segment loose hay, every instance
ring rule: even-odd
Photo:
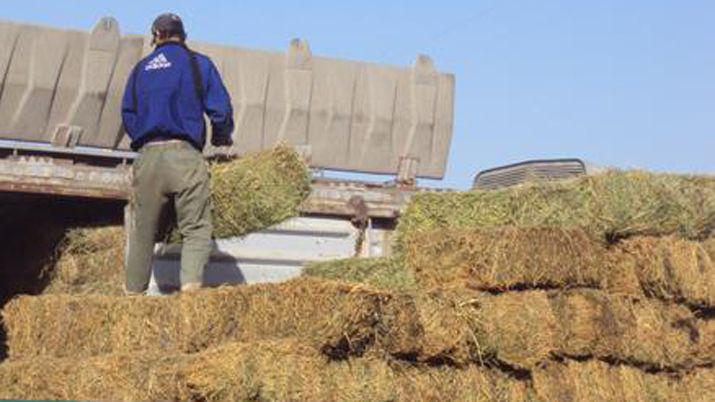
[[[310,178],[305,161],[289,146],[278,146],[270,150],[248,155],[227,163],[215,163],[210,166],[211,186],[214,206],[214,235],[219,238],[244,235],[250,232],[268,227],[296,215],[300,204],[310,193]]]
[[[383,304],[389,300],[389,295],[358,286],[305,278],[284,283],[207,289],[195,294],[180,294],[162,297],[129,297],[50,295],[17,298],[9,303],[3,311],[11,359],[38,355],[55,356],[87,356],[124,351],[156,350],[193,352],[228,341],[291,337],[302,337],[325,349],[326,353],[334,355],[358,354],[373,341],[375,328]]]
[[[416,284],[413,275],[406,269],[400,259],[393,257],[385,257],[381,258],[352,258],[306,264],[302,275],[364,284],[378,288],[388,290],[400,291],[415,290]]]
[[[486,228],[504,226],[582,228],[600,240],[611,242],[618,239],[638,235],[675,235],[686,238],[699,239],[707,237],[715,226],[715,180],[711,178],[695,178],[687,176],[661,175],[637,171],[613,172],[561,182],[532,183],[501,190],[419,194],[415,196],[400,220],[398,227],[398,249],[402,248],[404,236],[415,235],[439,228]]]
[[[58,249],[56,261],[49,265],[45,271],[45,275],[49,275],[50,281],[43,293],[50,294],[63,293],[86,294],[93,293],[109,295],[121,295],[124,282],[124,254],[125,234],[123,228],[118,226],[75,229],[68,232]]]

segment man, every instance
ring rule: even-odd
[[[208,260],[211,249],[212,226],[209,178],[206,163],[201,152],[205,144],[204,112],[208,115],[212,126],[212,144],[216,146],[230,146],[233,128],[232,109],[229,95],[213,62],[207,57],[189,50],[185,44],[186,36],[181,18],[173,14],[161,14],[154,22],[152,28],[154,51],[136,65],[127,82],[122,105],[123,127],[131,139],[131,148],[140,152],[133,165],[133,193],[131,202],[134,212],[128,222],[128,246],[126,258],[126,281],[125,290],[127,294],[144,294],[150,279],[154,242],[162,210],[170,202],[174,203],[179,231],[183,239],[181,262],[181,291],[193,291],[201,287],[204,267]]]

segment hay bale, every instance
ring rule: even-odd
[[[45,268],[44,275],[49,276],[48,286],[44,289],[43,293],[52,294],[62,293],[120,295],[123,293],[124,275],[124,254],[125,234],[122,226],[110,226],[94,228],[82,228],[70,230],[58,247],[56,260]]]
[[[326,371],[326,390],[316,400],[367,401],[437,401],[441,400],[452,401],[527,401],[528,384],[524,381],[516,380],[496,370],[475,366],[470,366],[462,369],[446,366],[428,366],[375,359],[358,359],[341,362],[331,363]]]
[[[636,368],[622,365],[613,366],[599,361],[591,360],[585,362],[567,361],[563,363],[551,363],[542,368],[535,370],[533,374],[533,385],[537,399],[548,401],[652,401],[711,401],[715,396],[713,369],[700,369],[682,376],[663,374],[650,374]]]
[[[477,331],[482,333],[486,350],[500,361],[513,366],[530,369],[547,358],[555,347],[554,343],[557,326],[556,320],[552,312],[546,292],[539,291],[509,293],[488,298],[480,305],[474,320]]]
[[[557,349],[554,354],[578,358],[593,357],[618,361],[660,369],[664,368],[673,369],[690,368],[700,363],[695,357],[698,345],[696,336],[698,321],[687,308],[650,299],[636,299],[611,295],[596,290],[576,290],[567,292],[558,292],[553,294],[551,300],[555,315],[559,323]]]
[[[549,357],[550,353],[555,349],[554,340],[557,327],[546,293],[542,291],[510,292],[495,296],[489,294],[451,290],[433,292],[427,295],[418,295],[410,300],[403,300],[401,304],[396,300],[385,309],[398,308],[405,314],[390,327],[378,341],[378,345],[392,355],[406,357],[424,362],[448,362],[453,365],[462,366],[474,363],[512,366],[518,370],[528,370]]]
[[[498,228],[478,230],[452,230],[446,229],[406,236],[403,245],[403,252],[407,266],[411,269],[422,287],[429,288],[444,286],[461,286],[473,289],[502,291],[515,288],[544,288],[574,286],[602,286],[606,279],[607,265],[605,248],[580,229],[502,227]]]
[[[636,275],[646,295],[670,301],[680,302],[700,306],[715,306],[715,264],[706,250],[701,243],[669,237],[656,238],[652,237],[643,237],[628,240],[618,247],[628,255],[632,257]]]
[[[703,365],[715,363],[715,319],[710,319],[702,320],[695,323],[691,322],[689,323],[692,330],[693,335],[697,340],[698,347],[697,354],[697,361]]]
[[[320,373],[324,371],[327,361],[318,350],[308,345],[288,339],[277,341],[264,341],[245,343],[230,343],[195,355],[179,368],[182,393],[180,400],[238,401],[247,400],[319,400],[314,397],[320,394],[321,380]]]
[[[44,357],[0,364],[0,398],[14,398],[104,400],[196,400],[219,401],[254,400],[330,400],[353,401],[376,400],[410,401],[419,400],[492,401],[524,401],[527,390],[526,382],[518,381],[496,371],[473,366],[465,369],[455,369],[447,367],[427,367],[367,358],[330,362],[315,349],[299,341],[286,339],[278,341],[260,341],[245,343],[228,343],[200,353],[167,357],[156,351],[142,354],[113,354],[84,359]]]
[[[383,309],[381,327],[383,331],[378,333],[377,347],[390,355],[425,362],[446,362],[459,366],[475,363],[511,367],[516,370],[530,370],[555,356],[578,358],[596,358],[642,366],[654,369],[681,370],[715,363],[714,332],[709,320],[697,319],[690,310],[682,306],[649,299],[640,300],[593,290],[508,292],[496,295],[452,289],[433,292],[412,297],[395,298]],[[390,309],[398,309],[397,313],[389,313]]]
[[[697,402],[707,402],[715,400],[715,369],[711,367],[696,370],[693,372],[686,375],[683,379],[682,396],[682,400]]]
[[[182,361],[182,356],[170,354],[164,355],[155,352],[112,354],[89,358],[70,358],[36,357],[15,361],[6,361],[0,365],[0,398],[11,400],[104,400],[127,401],[156,400],[178,400],[179,392],[176,375],[176,368]]]
[[[504,226],[582,228],[601,240],[611,242],[618,239],[638,235],[675,235],[686,238],[697,239],[706,237],[715,225],[715,191],[711,191],[713,178],[693,178],[688,176],[662,175],[637,171],[613,172],[561,182],[532,183],[501,190],[419,194],[414,197],[400,220],[398,227],[398,250],[401,250],[406,235],[416,235],[439,228],[457,228],[474,229]]]
[[[298,214],[299,205],[310,193],[310,177],[304,160],[289,146],[281,145],[269,150],[247,155],[227,163],[215,163],[210,166],[211,188],[213,199],[214,235],[219,238],[244,235],[250,232],[268,227]]]
[[[361,353],[374,339],[374,330],[383,304],[389,301],[389,295],[358,286],[307,278],[302,278],[285,283],[206,289],[194,294],[179,294],[161,297],[130,297],[51,295],[18,298],[10,302],[3,311],[11,359],[40,355],[51,356],[89,356],[106,353],[152,349],[193,352],[227,341],[246,340],[261,338],[300,337],[313,342],[331,354],[346,354]]]
[[[680,194],[687,200],[687,204],[691,215],[695,217],[694,226],[696,232],[701,233],[700,237],[704,238],[715,234],[715,176],[711,175],[705,176],[694,175],[690,176],[681,176],[680,184],[678,189]]]
[[[708,254],[710,256],[711,260],[715,261],[715,237],[710,237],[702,242],[702,245],[704,249]]]
[[[310,263],[303,268],[303,275],[308,276],[364,284],[381,289],[397,291],[406,291],[416,289],[416,284],[414,278],[398,257],[383,257],[379,258],[352,258]]]
[[[254,348],[228,346],[217,350],[212,354],[204,354],[182,370],[186,385],[184,388],[193,390],[190,398],[214,400],[327,400],[356,401],[375,400],[406,401],[422,400],[489,401],[522,401],[526,392],[526,384],[508,377],[496,371],[472,366],[463,370],[445,367],[423,367],[366,358],[332,362],[326,362],[313,357],[301,356],[301,352],[287,350],[283,352],[255,353]]]
[[[703,307],[715,306],[715,265],[702,243],[673,237],[634,237],[608,248],[579,229],[502,227],[490,229],[442,229],[403,238],[403,255],[407,265],[413,272],[420,286],[428,289],[443,286],[492,291],[516,289],[590,287],[603,289],[615,294],[652,297],[668,301]]]

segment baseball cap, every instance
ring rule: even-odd
[[[179,36],[184,40],[186,36],[182,20],[178,15],[171,13],[165,13],[158,16],[154,21],[152,25],[152,34],[156,35],[161,34],[165,36]]]

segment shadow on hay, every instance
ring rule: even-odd
[[[121,222],[123,206],[121,202],[66,198],[59,198],[27,194],[0,194],[0,271],[0,309],[11,299],[20,294],[40,294],[48,283],[48,276],[42,273],[51,264],[57,247],[69,227]],[[4,326],[0,326],[0,362],[7,357],[6,335]]]

